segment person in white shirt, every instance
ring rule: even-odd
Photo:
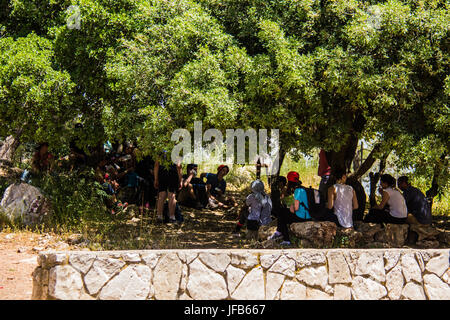
[[[353,228],[353,210],[358,209],[358,203],[355,191],[350,185],[345,185],[347,177],[345,171],[338,170],[332,175],[336,179],[336,183],[328,188],[327,207],[329,211],[326,220],[331,221],[344,228]]]
[[[407,215],[407,208],[405,200],[403,196],[399,190],[395,188],[396,182],[395,178],[388,174],[383,174],[380,178],[381,187],[378,191],[382,194],[382,198],[380,204],[375,204],[370,210],[368,214],[364,219],[364,222],[383,223],[403,224],[406,223]]]

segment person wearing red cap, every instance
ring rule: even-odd
[[[269,239],[283,238],[282,245],[291,245],[288,228],[289,223],[303,222],[311,220],[308,210],[308,203],[305,189],[301,187],[302,183],[299,178],[298,172],[291,171],[287,175],[287,179],[288,181],[286,195],[283,200],[286,207],[281,208],[277,222],[277,230]]]

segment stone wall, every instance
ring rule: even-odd
[[[450,299],[450,288],[449,249],[422,250],[406,249],[301,249],[276,250],[157,250],[96,252],[46,252],[39,255],[38,266],[33,273],[33,299],[126,299],[130,300],[143,299],[172,300],[179,299],[210,300],[233,299],[239,300],[308,299],[355,299],[360,300],[379,299]]]

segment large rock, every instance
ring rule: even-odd
[[[418,238],[417,241],[428,240],[436,240],[436,237],[439,235],[440,231],[439,231],[434,227],[430,225],[415,224],[411,224],[413,225],[410,225],[410,230],[418,234]]]
[[[363,240],[363,236],[362,232],[357,231],[352,228],[337,228],[337,232],[336,237],[337,239],[341,239],[342,243],[340,244],[346,247],[356,248]]]
[[[406,239],[408,235],[408,224],[386,224],[383,230],[376,233],[374,239],[379,242],[387,243],[391,247],[402,247],[405,243]]]
[[[327,247],[331,247],[333,243],[337,231],[337,227],[335,223],[331,222],[321,222],[309,221],[307,222],[297,223],[293,223],[290,225],[290,229],[294,234],[298,238],[303,241],[301,242],[306,245],[319,248]]]
[[[258,240],[261,241],[266,241],[269,237],[273,235],[277,229],[277,221],[275,218],[270,224],[263,226],[261,226],[258,231]]]
[[[362,233],[363,239],[365,243],[371,243],[374,241],[374,237],[378,232],[383,230],[382,226],[380,224],[376,223],[365,223],[361,221],[355,221],[354,224],[354,229]]]
[[[26,226],[35,226],[47,222],[51,215],[50,203],[38,188],[25,183],[18,184],[12,184],[6,189],[0,204],[1,209],[5,212],[7,218],[11,221],[21,221]]]
[[[182,275],[182,264],[176,253],[168,254],[162,257],[155,268],[154,273],[153,283],[155,292],[155,298],[158,300],[175,300],[179,289],[180,280]]]

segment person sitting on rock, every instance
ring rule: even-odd
[[[355,191],[350,185],[346,185],[347,176],[344,170],[337,170],[333,175],[336,180],[335,184],[328,188],[328,192],[327,213],[324,221],[329,221],[333,222],[338,226],[345,228],[353,228],[353,210],[358,209],[358,203]]]
[[[406,223],[407,215],[407,209],[405,200],[400,191],[395,188],[396,182],[395,178],[388,174],[384,174],[380,176],[380,181],[381,187],[378,192],[382,194],[382,198],[380,204],[375,204],[369,211],[369,212],[363,221],[371,223],[381,223],[402,224]]]
[[[202,173],[200,177],[202,179],[206,176],[206,191],[208,199],[208,208],[213,209],[218,208],[216,207],[227,209],[232,206],[237,206],[236,200],[232,197],[225,196],[226,188],[226,182],[224,178],[229,172],[229,167],[225,165],[220,165],[217,170],[217,174],[209,173]]]
[[[252,193],[246,197],[245,205],[241,209],[239,215],[239,220],[237,223],[233,233],[234,236],[240,236],[240,230],[246,223],[249,238],[257,239],[257,232],[260,226],[269,224],[272,220],[271,216],[272,208],[272,202],[269,196],[264,192],[264,183],[258,179],[252,182],[251,187]]]
[[[207,204],[206,190],[206,186],[202,180],[197,177],[198,168],[198,164],[187,164],[187,174],[182,176],[182,188],[177,195],[177,199],[181,205],[198,209],[203,209]]]
[[[403,193],[408,211],[407,224],[431,224],[432,218],[430,206],[428,201],[424,194],[418,189],[412,186],[409,182],[407,176],[402,176],[397,179],[397,183],[398,187]]]
[[[274,240],[278,238],[283,238],[281,245],[291,245],[288,228],[288,225],[292,223],[311,221],[311,217],[308,211],[309,209],[307,197],[305,189],[301,187],[302,183],[299,178],[299,173],[292,171],[287,174],[288,183],[287,188],[286,195],[283,200],[286,207],[280,210],[277,220],[277,231],[268,239]]]

